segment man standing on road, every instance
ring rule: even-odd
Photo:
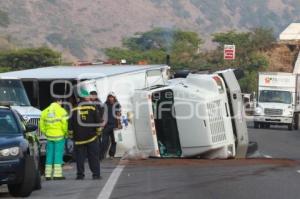
[[[62,101],[61,99],[55,99],[54,102],[41,113],[40,126],[41,132],[45,135],[47,139],[46,152],[46,157],[45,174],[46,180],[51,180],[53,175],[53,180],[62,180],[66,178],[63,175],[62,167],[63,161],[63,156],[65,143],[65,139],[67,136],[68,125],[67,120],[67,113],[65,109],[61,107]],[[54,166],[54,172],[52,171]]]
[[[88,91],[84,89],[80,89],[79,95],[80,101],[77,107],[72,110],[72,115],[69,121],[69,133],[75,142],[75,149],[77,169],[77,180],[81,180],[85,178],[84,169],[84,164],[87,156],[90,169],[93,175],[93,179],[101,179],[100,172],[99,150],[98,135],[100,128],[100,123],[102,119],[97,111],[96,107],[90,100],[90,95]]]
[[[100,151],[100,158],[101,160],[105,158],[107,151],[110,145],[109,154],[110,158],[113,159],[115,155],[116,151],[116,144],[114,133],[114,129],[121,129],[122,127],[120,120],[121,112],[121,107],[118,101],[114,92],[110,92],[107,97],[107,99],[105,103],[105,116],[107,121],[105,125],[103,130],[101,146]]]
[[[100,127],[103,127],[104,125],[103,117],[104,111],[104,106],[100,99],[99,100],[98,93],[95,91],[91,91],[90,94],[90,99],[92,103],[96,106],[96,109],[102,120],[101,119]],[[100,151],[101,144],[102,134],[101,136],[102,132],[103,131],[99,132],[98,136],[99,142],[99,149]],[[99,154],[100,156],[100,153]],[[101,160],[101,157],[100,158]]]

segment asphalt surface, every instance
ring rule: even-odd
[[[58,199],[77,198],[95,198],[104,199],[109,197],[114,199],[121,198],[139,199],[182,198],[224,199],[228,198],[233,199],[258,199],[262,198],[283,199],[295,199],[300,198],[300,131],[289,131],[284,127],[279,127],[268,129],[253,129],[250,124],[249,131],[249,136],[251,141],[257,141],[259,150],[254,159],[240,160],[212,160],[178,159],[152,159],[141,161],[131,161],[105,160],[102,164],[102,175],[103,179],[99,181],[93,181],[86,166],[87,174],[86,179],[82,181],[75,181],[75,167],[73,164],[65,166],[66,181],[44,181],[42,190],[33,192],[30,198],[54,198]],[[120,164],[124,166],[124,170],[120,171],[120,177],[114,175],[114,169]],[[0,198],[10,198],[6,188],[2,188],[0,194]],[[110,194],[109,189],[113,192]],[[116,184],[112,183],[114,180]]]

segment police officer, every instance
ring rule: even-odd
[[[46,155],[45,174],[46,180],[52,180],[52,176],[54,180],[62,180],[66,178],[63,175],[62,167],[63,161],[63,156],[65,143],[65,139],[67,136],[68,128],[67,117],[67,113],[65,109],[61,107],[62,101],[61,99],[55,99],[53,103],[43,111],[42,110],[40,121],[40,128],[42,133],[46,136],[47,140],[46,151]],[[54,167],[54,172],[53,170]]]
[[[96,107],[97,112],[98,110],[98,115],[99,113],[101,120],[102,118],[100,126],[103,127],[104,125],[103,117],[104,111],[104,106],[100,99],[99,99],[97,91],[91,91],[90,94],[90,100]],[[99,151],[101,147],[102,131],[100,131],[98,137],[99,135]],[[101,157],[100,158],[101,160]]]
[[[116,151],[116,147],[117,143],[116,144],[114,133],[114,129],[118,129],[122,128],[121,122],[120,121],[121,111],[121,107],[118,101],[114,92],[110,92],[107,97],[107,99],[105,103],[105,111],[106,123],[103,130],[102,137],[100,152],[100,158],[101,160],[105,158],[107,152],[109,149],[109,155],[111,159],[113,159],[115,155]]]
[[[87,156],[89,165],[89,166],[93,175],[93,179],[101,179],[100,173],[99,150],[98,135],[101,119],[96,109],[96,106],[91,102],[89,97],[90,95],[88,91],[84,89],[80,89],[79,95],[80,101],[77,107],[72,110],[72,115],[69,121],[69,132],[70,136],[72,136],[75,143],[75,150],[77,169],[77,180],[81,180],[85,178],[84,169],[84,163]]]

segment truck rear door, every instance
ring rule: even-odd
[[[232,124],[234,133],[236,137],[236,158],[245,158],[247,153],[248,145],[248,133],[247,129],[246,120],[244,117],[244,112],[243,101],[240,87],[233,70],[225,70],[217,73],[223,78],[227,88],[227,92],[232,120]]]
[[[135,109],[134,112],[134,120],[136,140],[137,145],[138,149],[148,154],[153,157],[160,157],[155,126],[153,111],[152,104],[152,97],[151,92],[143,90],[136,90],[134,96],[134,105]]]

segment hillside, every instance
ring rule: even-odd
[[[71,58],[90,59],[103,56],[103,49],[107,47],[120,46],[122,38],[130,36],[137,32],[142,32],[147,31],[155,27],[170,27],[193,30],[197,32],[209,41],[209,35],[214,32],[218,32],[231,29],[244,30],[259,26],[272,27],[277,34],[292,21],[298,21],[300,18],[300,0],[294,0],[212,0],[112,0],[87,0],[83,1],[73,0],[0,0],[0,34],[6,36],[8,35],[26,46],[34,46],[47,45],[55,48],[63,52],[66,57]],[[210,43],[206,41],[206,48],[209,48]]]

